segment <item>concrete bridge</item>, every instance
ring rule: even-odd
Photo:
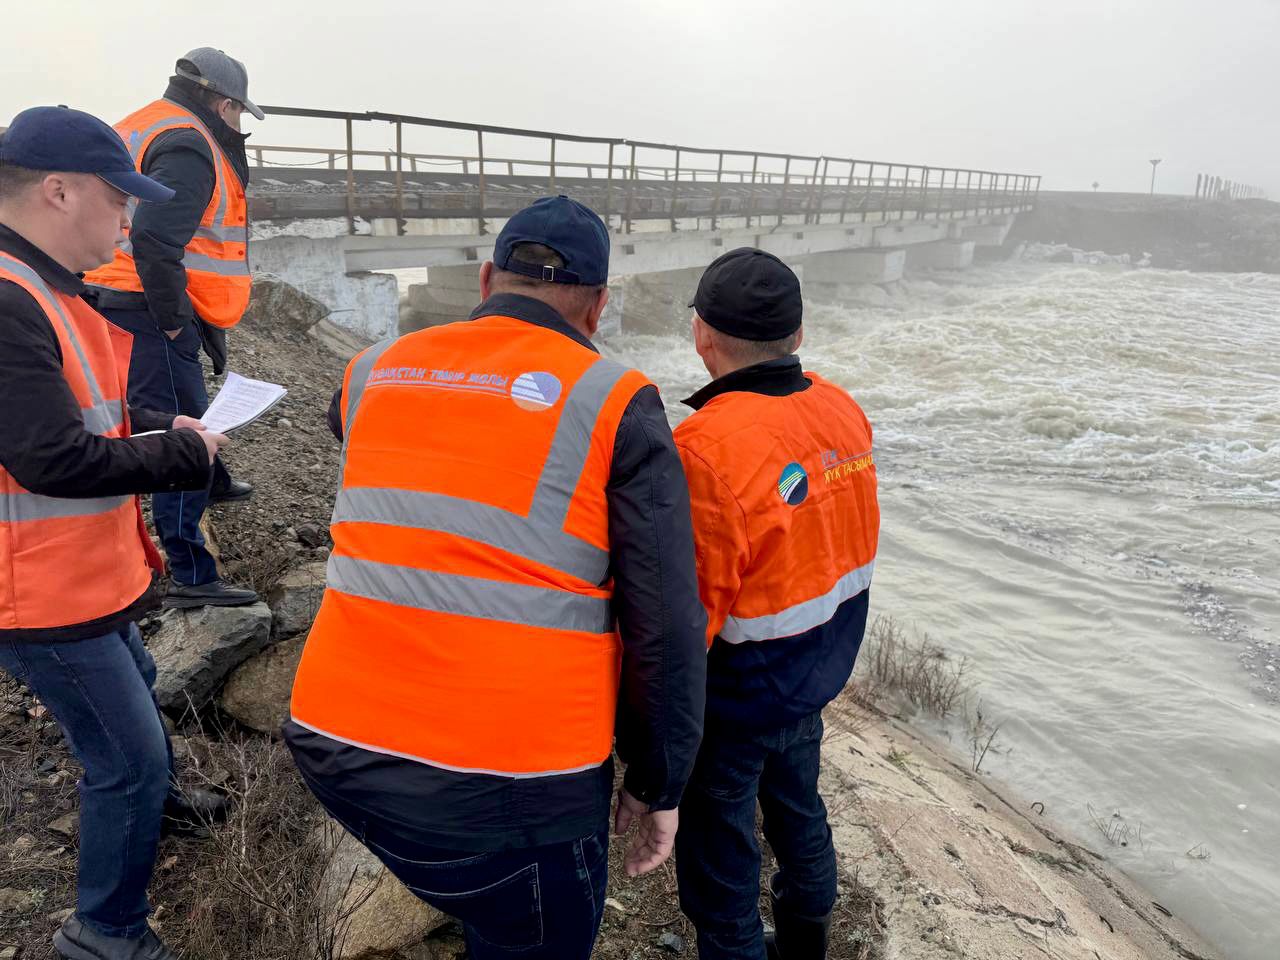
[[[256,234],[295,233],[251,242],[253,269],[275,273],[331,306],[335,320],[368,337],[459,319],[478,301],[478,272],[507,216],[540,196],[565,192],[598,211],[614,232],[610,276],[614,297],[606,329],[644,329],[661,321],[675,304],[686,304],[702,268],[726,249],[747,245],[767,249],[795,266],[809,292],[837,296],[841,284],[892,283],[908,268],[961,269],[971,264],[977,248],[1002,246],[1017,214],[1035,206],[1039,176],[849,158],[699,148],[468,124],[396,115],[265,107],[268,114],[344,125],[344,146],[253,146],[254,173],[249,206]],[[474,150],[452,154],[413,152],[404,145],[406,129],[443,138],[474,137]],[[377,271],[427,267],[429,283],[413,285],[402,305],[394,276]],[[388,149],[356,149],[356,130],[395,136]]]

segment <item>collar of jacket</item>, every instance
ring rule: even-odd
[[[72,296],[79,296],[85,292],[85,286],[80,277],[65,268],[44,252],[7,226],[0,224],[0,250],[30,266],[46,283],[63,293]]]
[[[699,410],[714,397],[731,392],[747,392],[770,396],[785,396],[808,389],[812,382],[804,376],[799,357],[793,354],[786,357],[772,359],[731,372],[711,382],[682,402],[695,410]]]
[[[499,293],[491,296],[477,307],[467,319],[474,320],[489,316],[501,316],[510,317],[556,331],[595,352],[599,352],[590,340],[565,320],[555,308],[537,299],[513,293]]]
[[[243,157],[245,153],[245,144],[250,135],[237,132],[197,98],[181,78],[171,79],[164,95],[164,99],[174,102],[193,113],[214,136],[223,150],[237,157]]]

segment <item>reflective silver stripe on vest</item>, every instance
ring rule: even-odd
[[[562,528],[588,455],[592,435],[601,410],[618,380],[627,372],[627,368],[612,361],[601,358],[585,371],[570,391],[556,429],[552,444],[536,487],[528,519],[531,524],[540,524],[556,529]]]
[[[189,270],[196,270],[226,276],[247,276],[251,273],[246,259],[224,260],[213,258],[203,254],[194,253],[188,249],[184,251],[182,259],[183,266]]]
[[[248,243],[248,228],[243,225],[224,225],[216,223],[209,227],[201,226],[196,229],[194,236],[200,239],[212,240],[220,243],[233,242]]]
[[[98,405],[80,409],[86,429],[90,432],[100,436],[104,436],[123,425],[124,419],[123,403],[118,400],[101,401]]]
[[[291,721],[299,726],[330,739],[376,753],[406,759],[449,771],[470,774],[486,774],[516,779],[546,778],[551,776],[566,775],[597,769],[605,758],[568,769],[530,772],[519,772],[485,768],[455,766],[405,752],[396,751],[341,736],[304,721],[295,716],[291,716]]]
[[[342,593],[405,607],[533,627],[601,634],[612,630],[613,619],[610,600],[603,598],[584,596],[564,591],[364,560],[333,554],[327,564],[327,586]]]
[[[88,410],[103,411],[102,415],[94,412],[95,422],[100,422],[96,418],[107,416],[109,409],[92,368],[74,327],[63,310],[61,303],[39,275],[26,264],[6,256],[0,259],[6,269],[25,280],[40,291],[53,307],[76,354],[83,372],[90,395],[92,407],[81,411],[85,415],[86,427],[96,433],[108,432],[90,427]],[[117,422],[122,423],[124,418],[120,416]]]
[[[719,635],[724,640],[730,643],[757,642],[793,636],[822,625],[831,620],[840,605],[867,589],[871,583],[875,560],[841,577],[830,591],[820,596],[793,606],[776,614],[748,618],[728,617]]]
[[[348,449],[355,414],[373,368],[384,353],[395,343],[397,338],[389,338],[372,345],[354,359],[346,388],[348,394],[346,398],[347,410],[344,421],[340,458],[339,475],[340,484],[344,476]],[[337,522],[336,516],[331,522]]]
[[[593,584],[603,581],[608,569],[608,552],[555,528],[535,524],[516,514],[492,505],[445,495],[390,488],[355,487],[339,490],[332,523],[353,522],[372,523],[421,529],[456,535],[544,563]]]
[[[12,523],[63,518],[92,516],[109,513],[131,502],[132,497],[124,496],[84,499],[55,498],[26,492],[0,494],[0,523]]]
[[[430,530],[457,535],[501,549],[592,583],[602,583],[608,571],[609,552],[564,532],[563,526],[589,452],[591,438],[602,407],[627,368],[600,357],[586,370],[568,394],[527,517],[489,504],[442,495],[389,488],[341,487],[331,522],[368,522]],[[356,359],[349,382],[342,462],[345,470],[346,451],[359,403],[374,365],[394,340],[378,343]]]

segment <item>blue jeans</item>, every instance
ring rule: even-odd
[[[387,830],[381,821],[325,792],[316,795],[332,816],[372,852],[404,885],[421,899],[462,922],[470,960],[497,960],[518,957],[522,960],[589,960],[603,915],[608,866],[608,823],[589,836],[546,846],[478,854],[429,848]]]
[[[28,686],[56,718],[72,750],[85,769],[80,784],[79,862],[76,915],[87,925],[109,937],[136,937],[145,932],[149,906],[146,893],[155,861],[164,805],[172,780],[172,761],[168,738],[152,693],[156,667],[134,624],[127,629],[80,641],[38,643],[0,640],[0,666]]]
[[[708,722],[693,773],[680,806],[680,828],[675,846],[681,908],[697,929],[699,960],[766,960],[762,922],[759,912],[761,853],[755,837],[757,798],[763,817],[763,830],[779,865],[771,883],[781,905],[791,914],[817,918],[831,913],[836,895],[836,860],[824,804],[818,791],[819,762],[823,725],[819,712],[786,727],[759,734],[718,729]]]
[[[105,309],[101,312],[110,321],[134,336],[128,386],[128,401],[132,405],[159,412],[201,417],[207,410],[209,403],[200,356],[201,340],[194,321],[186,325],[176,339],[170,340],[146,310]],[[175,582],[187,585],[208,583],[218,578],[216,563],[207,549],[199,524],[208,503],[210,487],[200,491],[152,494],[153,521],[167,557],[169,572]],[[210,488],[223,488],[230,480],[220,460],[216,460]]]

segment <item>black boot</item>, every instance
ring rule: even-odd
[[[107,937],[86,926],[76,916],[68,918],[54,935],[53,944],[56,952],[62,960],[179,960],[178,956],[150,928],[140,937],[131,939]]]
[[[780,903],[770,884],[770,899],[773,910],[775,933],[765,935],[768,960],[826,960],[828,939],[831,923],[831,913],[823,917],[807,917],[789,913]]]
[[[208,825],[226,820],[230,804],[228,798],[215,792],[198,788],[190,788],[179,794],[172,794],[166,799],[162,823],[162,836],[179,836],[191,838],[204,838],[208,836]]]

